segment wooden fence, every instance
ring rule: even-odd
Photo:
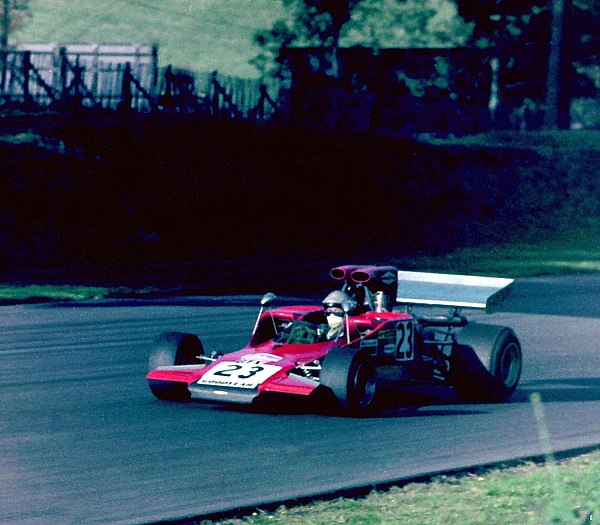
[[[28,45],[0,53],[0,109],[31,107],[59,109],[98,108],[111,110],[144,112],[163,111],[182,113],[202,113],[215,118],[235,118],[259,120],[271,120],[277,112],[277,85],[266,85],[257,80],[228,77],[217,73],[200,74],[168,67],[161,71],[158,66],[158,46],[146,45],[44,45]]]

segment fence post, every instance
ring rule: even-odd
[[[261,121],[265,118],[265,104],[269,98],[266,86],[261,83],[260,86],[260,97],[258,105],[258,115]]]
[[[69,96],[67,88],[68,61],[65,46],[59,49],[60,70],[59,77],[60,97],[60,101],[61,105],[66,106],[68,101]]]
[[[80,64],[79,60],[79,56],[77,56],[75,65],[72,68],[73,74],[74,76],[72,84],[73,94],[73,103],[76,109],[80,109],[83,105],[83,101],[84,97],[81,89],[82,81],[82,75],[84,68]]]
[[[8,61],[8,52],[4,49],[0,49],[0,69],[1,67],[0,76],[0,89],[3,95],[5,90],[7,77]]]
[[[118,108],[120,111],[129,112],[132,108],[132,104],[133,98],[131,86],[132,80],[131,64],[127,62],[124,69],[123,74],[122,81],[121,100],[118,104]]]
[[[164,92],[161,98],[161,105],[166,109],[170,111],[172,109],[173,101],[173,81],[172,66],[168,65],[164,73],[164,77],[165,85]]]
[[[31,97],[29,84],[32,65],[31,62],[31,51],[25,51],[23,55],[22,71],[23,75],[23,84],[22,88],[23,90],[24,104],[29,106],[32,102],[32,97]]]
[[[158,57],[158,44],[156,43],[152,45],[152,83],[150,92],[154,95],[158,95],[157,90],[159,78]]]
[[[220,103],[219,100],[220,92],[219,94],[217,75],[217,71],[213,71],[212,76],[211,84],[212,88],[212,94],[211,107],[212,115],[216,117],[219,116]]]

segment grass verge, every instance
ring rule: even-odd
[[[39,302],[57,300],[82,300],[99,299],[105,297],[111,293],[111,289],[100,287],[77,286],[63,285],[48,285],[30,284],[24,285],[2,284],[0,287],[0,302]]]
[[[554,275],[571,273],[600,272],[600,220],[590,220],[586,226],[540,236],[537,242],[462,248],[444,255],[391,258],[379,263],[391,263],[402,269],[446,273],[499,276],[518,278],[542,275]],[[183,269],[171,268],[169,272],[161,270],[149,272],[148,282],[144,283],[144,277],[138,276],[135,281],[139,286],[126,285],[115,276],[108,278],[111,284],[107,286],[89,286],[62,284],[58,285],[42,284],[0,284],[0,304],[20,302],[69,301],[132,297],[146,297],[160,295],[194,295],[222,293],[228,281],[227,274],[235,275],[244,273],[237,266],[248,267],[240,262],[231,261],[227,266],[215,262],[215,271],[223,273],[220,277],[216,274],[209,278],[211,265],[206,262],[198,272],[191,271],[177,283],[177,275],[183,275]],[[237,279],[235,286],[229,293],[250,293],[249,289],[238,288],[237,284],[248,287],[250,276]],[[306,276],[290,285],[289,291],[296,293],[306,289]],[[201,275],[213,283],[214,290],[204,282],[199,282],[197,277],[189,277],[189,273]],[[321,274],[326,270],[321,266],[314,269]],[[169,278],[155,276],[170,272]],[[273,286],[273,282],[260,284],[268,287]],[[302,275],[310,274],[312,270],[306,270]],[[307,268],[315,267],[314,260]],[[371,262],[363,258],[362,262]],[[295,260],[295,264],[303,264]]]
[[[395,264],[399,267],[453,273],[489,275],[500,275],[510,277],[524,277],[600,271],[600,220],[589,220],[587,225],[566,229],[550,234],[541,232],[536,241],[511,244],[461,248],[443,256],[398,259]]]
[[[216,523],[223,525],[292,525],[296,524],[321,525],[378,525],[506,525],[510,524],[531,525],[575,525],[592,524],[600,519],[600,449],[586,454],[554,463],[539,463],[527,462],[506,468],[437,477],[426,483],[411,483],[384,491],[374,491],[361,499],[340,498],[332,501],[323,501],[296,507],[281,507],[273,512],[257,511],[252,515],[242,518],[199,522],[205,525]],[[557,490],[556,479],[562,490]]]
[[[96,300],[120,297],[142,297],[160,292],[153,288],[141,288],[135,289],[123,287],[112,288],[112,287],[70,285],[33,284],[0,284],[0,304],[29,303],[35,303],[55,301],[83,301]]]

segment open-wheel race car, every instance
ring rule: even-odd
[[[481,309],[490,314],[504,300],[512,284],[511,279],[400,271],[391,266],[368,266],[349,265],[333,268],[329,274],[341,284],[319,306],[273,306],[276,296],[270,292],[262,298],[259,313],[248,344],[240,350],[231,353],[206,355],[198,335],[175,332],[164,333],[157,338],[150,354],[147,378],[152,393],[159,399],[178,401],[198,400],[249,404],[270,393],[309,396],[317,392],[332,394],[338,405],[347,412],[363,415],[373,407],[377,385],[377,369],[383,366],[398,367],[396,376],[401,384],[444,384],[453,387],[460,398],[470,402],[506,402],[516,388],[520,377],[522,362],[521,346],[513,330],[505,326],[469,322],[462,312],[466,308]],[[448,313],[443,315],[415,315],[414,308],[417,304],[448,308]]]

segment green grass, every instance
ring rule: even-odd
[[[196,71],[209,72],[217,70],[224,74],[242,77],[257,77],[259,72],[247,62],[258,54],[258,48],[252,44],[252,37],[257,30],[271,27],[272,23],[282,15],[281,1],[275,0],[106,0],[99,2],[92,0],[30,0],[32,17],[22,29],[13,35],[12,40],[24,43],[159,43],[159,61],[162,67],[171,64]]]
[[[0,283],[0,304],[26,302],[71,301],[85,301],[129,297],[139,297],[181,293],[179,289],[160,290],[154,287],[142,287],[134,288],[126,286],[107,287],[63,284],[58,285],[29,283],[25,284]]]
[[[71,300],[75,301],[101,299],[113,294],[115,290],[108,288],[100,287],[65,285],[54,285],[32,284],[21,285],[7,284],[0,284],[0,302],[5,301],[17,302],[22,301]]]
[[[200,523],[218,523],[222,525],[336,525],[548,525],[575,525],[592,524],[600,519],[600,451],[595,451],[578,457],[562,461],[557,464],[529,462],[507,468],[438,477],[426,483],[411,483],[385,491],[373,491],[365,497],[357,499],[343,498],[294,507],[282,507],[273,512],[258,511],[246,518],[221,520],[217,522],[204,521]],[[561,489],[557,491],[556,478],[561,483]]]
[[[513,238],[524,239],[519,242],[482,246],[457,250],[445,256],[432,258],[420,258],[416,263],[434,270],[466,273],[501,274],[519,277],[547,274],[600,271],[600,213],[599,188],[596,183],[599,157],[600,131],[584,131],[534,132],[523,133],[499,132],[464,137],[432,140],[433,144],[453,145],[477,148],[481,147],[517,149],[532,151],[539,155],[539,163],[522,169],[521,184],[525,187],[518,197],[527,202],[521,204],[521,211],[529,213],[530,222],[521,220],[518,230],[510,232]],[[411,259],[397,261],[400,267],[411,263]],[[556,203],[551,202],[554,197],[561,205],[555,209]],[[545,221],[540,221],[536,209]],[[546,175],[556,172],[555,178]]]
[[[529,277],[543,275],[554,275],[587,272],[600,272],[600,219],[589,220],[587,225],[562,230],[558,232],[539,232],[539,241],[523,242],[523,243],[462,248],[447,254],[435,257],[401,258],[393,261],[399,268],[414,269],[452,273],[483,275],[498,275],[510,277]]]
[[[511,278],[593,272],[600,272],[600,221],[590,221],[588,226],[552,234],[547,234],[537,242],[507,245],[461,248],[445,255],[396,258],[378,262],[395,264],[399,269],[448,273],[513,277]],[[128,296],[147,296],[151,294],[169,294],[184,295],[198,293],[193,289],[188,290],[171,282],[162,290],[159,285],[134,287],[125,286],[114,277],[114,285],[109,287],[64,285],[59,286],[36,283],[17,285],[0,283],[0,302],[40,301],[51,300],[89,300]],[[235,261],[230,271],[235,272]]]
[[[428,141],[434,144],[476,146],[498,148],[511,148],[532,150],[543,156],[567,155],[583,151],[591,151],[598,152],[600,141],[600,130],[589,130],[573,131],[564,131],[524,132],[504,131],[497,131],[476,135],[435,139]]]

